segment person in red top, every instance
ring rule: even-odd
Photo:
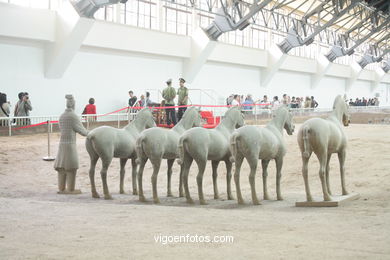
[[[90,98],[89,100],[89,104],[85,106],[84,110],[82,114],[94,114],[95,116],[96,112],[96,106],[93,104],[95,103],[95,99],[94,98]],[[96,116],[90,117],[92,116],[88,117],[89,121],[96,121]]]

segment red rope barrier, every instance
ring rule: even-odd
[[[155,107],[151,107],[149,108],[156,109],[164,109],[175,108],[192,107],[192,106],[208,108],[220,108],[224,107],[229,108],[234,106],[232,105],[203,105],[196,104],[192,105],[185,105],[175,106]],[[117,113],[124,110],[129,109],[139,110],[145,108],[143,107],[125,107],[114,111],[100,115],[96,115],[96,117],[101,117]],[[17,130],[34,127],[47,124],[48,123],[47,121],[39,123],[15,128],[12,130]],[[267,106],[272,104],[268,103],[266,104],[242,104],[238,106]],[[50,121],[51,124],[55,124],[59,122],[57,121]]]

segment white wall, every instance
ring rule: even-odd
[[[65,107],[65,94],[69,93],[74,94],[76,101],[76,111],[80,113],[90,97],[95,97],[98,113],[106,113],[127,106],[128,91],[133,90],[138,96],[147,88],[159,89],[165,86],[165,80],[170,77],[175,79],[179,77],[182,63],[178,60],[170,59],[147,58],[79,52],[66,72],[63,78],[56,80],[44,78],[43,64],[44,51],[39,48],[0,44],[0,92],[6,93],[13,106],[16,102],[18,93],[22,91],[29,92],[33,107],[32,115],[54,115],[62,113]]]
[[[129,53],[125,55],[114,52],[96,52],[96,50],[82,51],[78,52],[62,79],[45,79],[44,74],[44,49],[36,46],[32,47],[6,44],[0,44],[0,92],[5,92],[13,105],[17,100],[17,93],[24,91],[29,91],[34,110],[31,115],[54,115],[59,114],[64,110],[65,104],[64,94],[73,93],[77,102],[77,112],[80,113],[90,97],[95,97],[98,113],[106,113],[127,106],[128,92],[131,88],[138,95],[143,93],[145,89],[163,89],[166,78],[173,78],[175,87],[177,87],[177,79],[181,76],[182,64],[181,59]],[[270,96],[276,95],[280,96],[285,93],[294,96],[314,95],[318,101],[321,107],[330,107],[336,94],[344,94],[345,79],[326,76],[316,89],[310,89],[310,74],[282,70],[278,72],[272,80],[268,88],[260,88],[260,69],[253,67],[213,62],[208,62],[202,69],[193,84],[189,85],[190,88],[213,89],[224,98],[232,93],[245,94],[252,93],[256,99],[266,94]],[[371,82],[358,80],[347,96],[351,98],[362,97],[373,97],[375,92],[381,94],[381,105],[389,101],[389,85],[382,83],[375,91],[371,93]],[[193,103],[199,103],[198,93],[193,92],[192,99]],[[201,103],[211,103],[210,99],[203,98]],[[152,99],[156,100],[158,92],[152,92]]]

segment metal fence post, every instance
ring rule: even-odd
[[[10,118],[9,121],[9,136],[12,136],[12,125],[11,125],[13,120]]]
[[[48,125],[47,129],[48,145],[48,156],[44,157],[43,156],[43,160],[48,161],[52,161],[56,159],[50,155],[50,131],[51,125],[49,124],[51,124],[50,120],[47,120],[47,125]]]
[[[257,119],[257,106],[255,102],[254,106],[254,110],[255,114],[254,119],[255,117],[255,124],[257,125],[258,124]]]

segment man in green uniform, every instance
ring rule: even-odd
[[[188,89],[184,86],[185,80],[182,78],[179,79],[179,84],[180,86],[177,92],[178,98],[178,105],[181,106],[187,105],[188,101]],[[188,107],[179,107],[178,110],[178,121],[180,121],[187,108]]]
[[[174,100],[176,97],[176,90],[171,86],[172,84],[172,79],[168,79],[166,82],[167,86],[163,91],[162,95],[165,101],[165,105],[168,106],[173,106],[175,105]],[[175,126],[176,124],[176,113],[175,108],[166,108],[167,125],[171,125],[172,122]]]

